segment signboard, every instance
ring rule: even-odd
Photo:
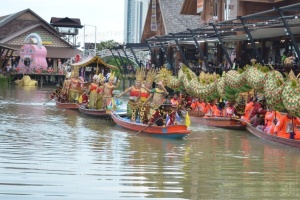
[[[157,31],[157,25],[156,10],[156,0],[152,0],[151,13],[151,31]]]
[[[45,45],[52,45],[53,44],[52,41],[42,41],[42,44]]]
[[[203,11],[203,6],[204,2],[203,1],[205,0],[197,0],[197,13],[199,13]]]

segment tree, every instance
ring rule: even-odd
[[[107,41],[103,41],[99,43],[97,43],[97,50],[100,51],[106,49],[110,49],[116,46],[117,46],[121,45],[117,42],[113,40],[109,40]]]

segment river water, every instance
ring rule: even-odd
[[[73,110],[56,109],[54,101],[44,104],[54,88],[26,87],[0,88],[0,199],[40,199],[151,199],[285,199],[300,199],[300,151],[263,140],[251,135],[245,131],[233,131],[208,127],[200,127],[193,123],[189,128],[193,131],[188,138],[181,140],[164,139],[152,137],[125,130],[118,126],[112,121],[88,117]]]

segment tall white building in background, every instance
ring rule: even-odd
[[[124,27],[124,42],[127,43],[137,43],[141,42],[141,38],[144,25],[147,13],[150,0],[125,0],[125,15],[124,20],[125,18]]]

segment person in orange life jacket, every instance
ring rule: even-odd
[[[211,100],[209,104],[207,105],[207,109],[205,114],[210,116],[215,115],[216,110],[218,110],[216,103],[216,100]]]
[[[251,113],[250,118],[250,122],[253,126],[257,127],[259,125],[263,125],[264,121],[264,117],[266,113],[266,110],[264,109],[265,105],[265,99],[261,98],[258,98]]]
[[[256,100],[256,99],[257,98],[253,97],[249,100],[251,101],[246,104],[244,115],[240,118],[244,121],[249,122],[250,122],[250,116],[253,110]]]
[[[228,117],[232,117],[236,116],[237,112],[236,114],[235,103],[235,101],[227,101],[226,103],[225,112],[225,116]]]
[[[204,103],[203,99],[199,99],[197,96],[193,101],[191,105],[192,110],[197,111],[199,111],[205,113],[204,109],[205,107],[205,101]]]
[[[277,110],[271,109],[273,108],[269,106],[267,113],[265,115],[265,126],[263,130],[265,132],[268,134],[273,134],[275,129],[276,124],[279,120],[281,117],[281,116],[280,112],[276,111]]]
[[[274,131],[274,135],[276,135],[279,137],[293,139],[300,139],[300,134],[298,128],[297,130],[297,125],[300,125],[300,121],[299,118],[294,117],[291,113],[286,114],[288,115],[282,115],[276,124]]]

